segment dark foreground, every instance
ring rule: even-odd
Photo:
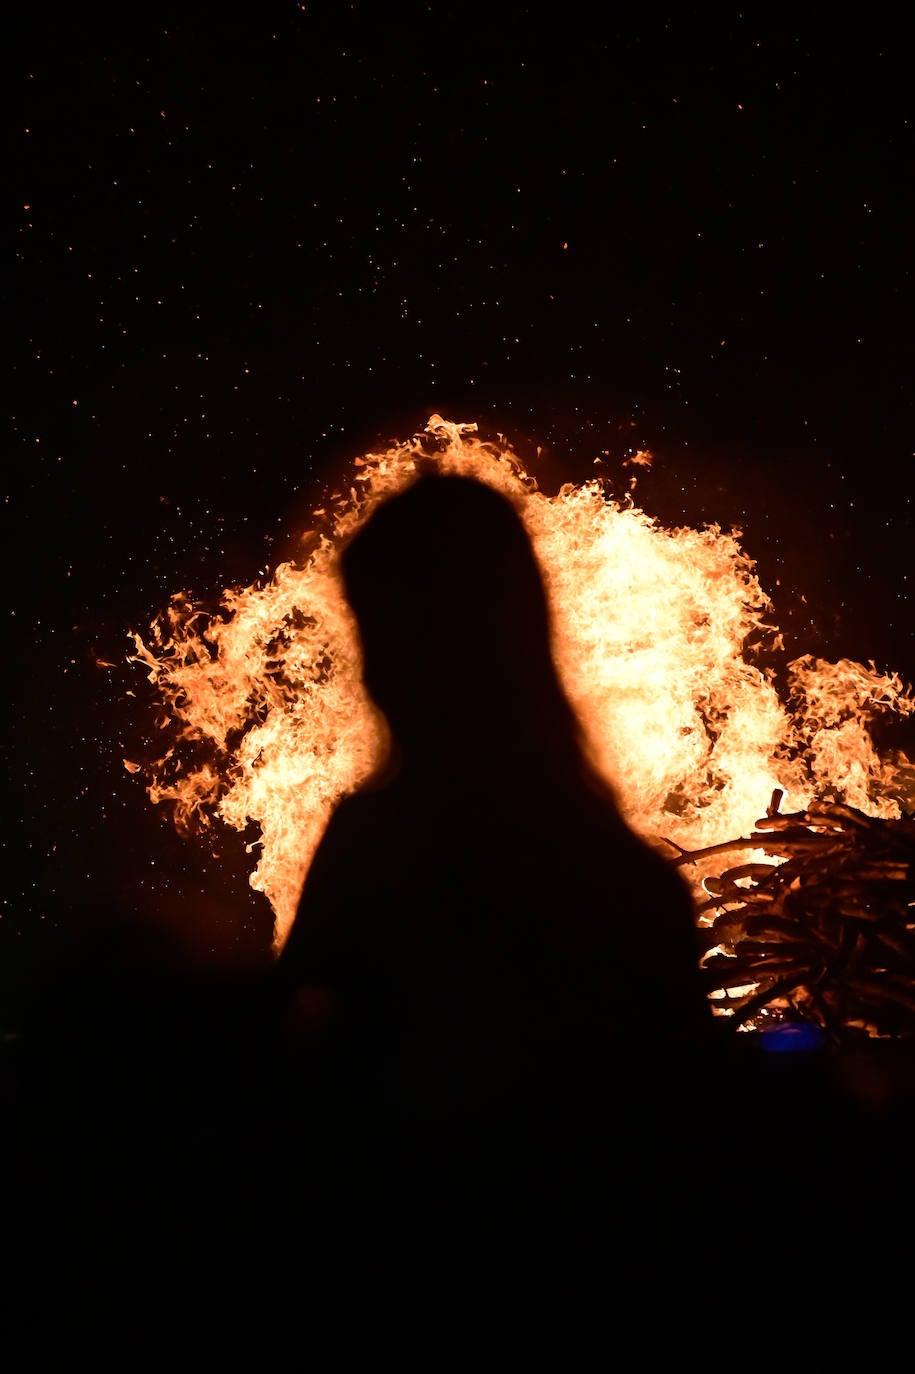
[[[868,1042],[856,1048],[763,1049],[759,1037],[741,1036],[732,1053],[708,1131],[681,1136],[663,1112],[576,1154],[529,1147],[458,1162],[434,1150],[419,1164],[374,1154],[372,1121],[342,1103],[330,1075],[287,1043],[263,996],[263,978],[234,975],[122,979],[114,992],[55,997],[6,1034],[3,1047],[5,1231],[3,1292],[10,1320],[34,1364],[43,1352],[120,1351],[126,1368],[160,1347],[175,1354],[198,1342],[212,1354],[237,1352],[245,1341],[348,1347],[429,1334],[450,1345],[500,1321],[519,1340],[533,1334],[564,1293],[581,1321],[644,1322],[646,1308],[743,1311],[817,1291],[826,1274],[850,1280],[859,1305],[861,1285],[896,1268],[910,1238],[915,1102],[915,1048],[905,1043]],[[665,1328],[652,1316],[645,1331],[656,1340]]]

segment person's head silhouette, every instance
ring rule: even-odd
[[[388,720],[406,765],[414,768],[485,758],[537,756],[543,760],[574,743],[575,723],[552,660],[549,611],[541,572],[523,522],[510,500],[484,483],[464,476],[428,474],[380,505],[342,553],[344,587],[360,628],[365,686]]]

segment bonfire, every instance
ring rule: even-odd
[[[362,687],[358,641],[338,576],[338,550],[374,507],[430,465],[488,482],[516,502],[543,568],[554,619],[554,656],[595,764],[613,785],[629,822],[678,865],[693,883],[713,1005],[739,1029],[753,1029],[771,1015],[811,1017],[832,1031],[901,1035],[915,1028],[914,767],[904,753],[877,750],[872,726],[915,713],[915,698],[898,674],[844,659],[832,663],[807,655],[787,663],[772,606],[737,530],[666,528],[634,503],[635,479],[618,495],[605,477],[545,494],[502,436],[484,442],[474,424],[452,423],[434,414],[422,433],[355,459],[343,482],[319,499],[296,556],[252,586],[226,589],[217,600],[179,591],[145,633],[132,632],[130,658],[149,678],[157,724],[144,757],[124,761],[184,832],[227,826],[250,837],[251,885],[266,896],[274,913],[277,949],[287,937],[305,875],[332,810],[374,768],[384,744],[379,720]],[[631,463],[647,467],[652,456],[640,450]],[[761,798],[779,798],[760,820]]]

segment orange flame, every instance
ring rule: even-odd
[[[383,729],[361,685],[359,642],[339,581],[337,555],[341,544],[379,502],[406,485],[427,462],[486,481],[517,501],[541,562],[554,612],[554,653],[569,695],[581,718],[595,763],[613,782],[630,822],[650,839],[692,849],[715,844],[751,829],[777,786],[800,808],[824,794],[849,802],[874,816],[898,817],[915,775],[906,756],[880,757],[868,729],[879,712],[905,716],[915,711],[911,690],[895,675],[845,660],[832,664],[808,657],[788,664],[788,701],[777,693],[774,671],[753,664],[761,650],[783,651],[777,629],[768,620],[772,606],[736,536],[717,527],[668,529],[597,479],[547,497],[504,441],[483,443],[474,424],[450,423],[433,414],[423,434],[355,460],[351,486],[314,514],[319,521],[302,562],[280,564],[265,584],[224,591],[219,614],[211,615],[179,593],[144,636],[134,633],[131,660],[144,666],[159,698],[166,749],[146,771],[150,799],[174,804],[175,823],[184,829],[217,821],[241,831],[254,821],[260,827],[259,856],[249,880],[272,904],[278,947],[287,936],[307,869],[335,804],[370,773],[383,747]]]

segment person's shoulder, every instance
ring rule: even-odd
[[[336,862],[342,854],[354,859],[362,852],[375,850],[382,852],[397,829],[396,801],[387,790],[364,789],[346,795],[337,803],[324,832],[315,860],[322,867]]]
[[[594,816],[596,849],[602,847],[611,872],[615,871],[617,881],[622,881],[627,874],[631,883],[641,886],[646,893],[650,891],[666,893],[670,900],[679,900],[681,905],[690,903],[689,887],[683,875],[673,864],[677,853],[672,846],[668,854],[660,841],[651,840],[621,815],[604,812],[602,816]]]
[[[633,846],[646,873],[653,875],[658,883],[666,885],[670,889],[688,892],[688,885],[683,875],[675,865],[676,851],[672,848],[667,852],[661,841],[650,839],[632,828],[631,833]]]
[[[328,825],[328,830],[348,831],[371,826],[389,809],[389,803],[386,797],[386,791],[379,789],[364,788],[344,795],[337,803]]]

